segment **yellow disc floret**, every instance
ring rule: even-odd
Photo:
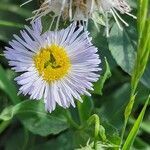
[[[53,44],[48,47],[44,48],[41,48],[41,49],[38,54],[35,55],[33,59],[34,59],[35,66],[39,73],[43,78],[45,81],[49,82],[60,79],[61,78],[65,76],[68,72],[71,66],[70,60],[66,52],[65,48],[62,47],[55,44]]]

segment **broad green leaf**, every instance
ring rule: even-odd
[[[111,77],[111,73],[109,65],[106,58],[105,59],[105,70],[104,75],[102,75],[98,81],[94,84],[94,92],[92,93],[97,94],[103,95],[102,94],[102,90],[105,83],[107,79]]]
[[[103,118],[103,120],[108,120],[110,124],[114,125],[115,126],[120,130],[122,126],[124,118],[123,118],[125,106],[127,103],[129,98],[130,90],[129,91],[130,86],[129,83],[126,83],[119,86],[119,87],[114,89],[113,91],[106,91],[106,93],[102,96],[101,100],[100,98],[97,100],[100,107],[96,109],[98,110],[99,116],[102,116]],[[112,109],[107,109],[110,108]],[[109,94],[107,93],[109,92]]]
[[[136,51],[137,47],[137,32],[133,26],[132,25],[130,29],[126,28],[125,27],[123,31],[119,30],[118,29],[117,24],[114,24],[112,28],[110,33],[109,44],[109,48],[113,57],[116,61],[119,66],[126,72],[130,75],[133,73],[134,68],[137,55]],[[144,75],[141,81],[146,87],[150,88],[150,83],[149,78],[147,78],[148,73],[149,74],[150,69],[148,66],[150,65],[148,65]],[[143,56],[143,61],[146,60]]]
[[[5,109],[4,110],[0,115],[0,119],[6,121],[12,119],[16,114],[17,116],[28,130],[36,134],[38,134],[42,136],[46,136],[50,134],[57,134],[64,130],[68,128],[68,126],[66,118],[64,117],[64,113],[65,113],[63,109],[58,109],[56,110],[52,113],[48,113],[45,111],[44,104],[40,101],[33,101],[31,100],[27,101],[27,100],[25,101],[20,103],[14,106],[9,107]]]
[[[14,84],[8,79],[6,75],[6,71],[1,67],[3,66],[0,66],[0,88],[5,92],[6,92],[14,104],[18,103],[19,101],[20,103],[20,100],[18,96],[17,95],[17,90]]]
[[[66,131],[68,132],[65,132],[52,139],[46,139],[44,143],[43,141],[41,142],[37,142],[29,147],[28,146],[28,150],[48,150],[52,149],[57,150],[73,150],[75,146],[74,144],[73,137],[73,133],[70,131]]]
[[[149,96],[145,103],[145,104],[137,119],[134,124],[125,142],[123,146],[123,150],[129,150],[131,147],[137,134],[140,127],[140,125],[143,119],[147,106],[150,99],[150,96]]]
[[[119,66],[126,72],[130,74],[132,73],[134,67],[136,54],[135,50],[136,44],[136,30],[132,28],[134,27],[132,26],[131,30],[130,28],[131,31],[127,30],[125,27],[123,31],[119,30],[117,24],[114,24],[112,28],[110,33],[109,44],[109,48],[111,52],[112,55],[116,61]]]

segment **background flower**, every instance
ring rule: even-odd
[[[34,16],[28,19],[30,19],[34,20],[49,14],[51,14],[53,19],[52,19],[50,27],[50,29],[53,24],[55,19],[57,18],[56,29],[58,29],[58,25],[61,17],[63,20],[78,21],[86,28],[87,28],[89,19],[92,19],[97,27],[98,27],[98,23],[99,24],[106,26],[106,32],[107,38],[109,35],[109,20],[112,15],[118,25],[118,27],[122,30],[123,28],[121,24],[122,23],[127,26],[129,26],[127,22],[121,17],[119,13],[128,15],[135,19],[137,17],[133,15],[129,12],[131,12],[131,8],[129,4],[124,0],[107,0],[109,1],[101,0],[86,0],[88,1],[80,0],[45,0],[41,5],[39,9],[33,11]],[[50,13],[54,13],[53,15]]]

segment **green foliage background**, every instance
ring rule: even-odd
[[[93,44],[99,48],[99,54],[102,60],[102,68],[101,77],[94,87],[94,90],[91,97],[83,97],[84,101],[81,105],[78,101],[76,109],[72,108],[65,110],[58,107],[52,114],[45,112],[44,106],[42,101],[32,101],[22,95],[17,96],[18,87],[13,79],[16,75],[16,73],[10,70],[7,60],[3,56],[4,46],[8,45],[9,40],[13,39],[13,34],[19,34],[19,30],[22,29],[24,24],[30,24],[24,20],[31,16],[31,12],[35,9],[39,7],[39,3],[35,1],[25,6],[20,8],[20,5],[25,1],[15,0],[0,0],[0,84],[0,149],[9,150],[62,150],[83,149],[87,150],[98,149],[118,150],[121,144],[121,149],[126,150],[150,150],[150,124],[149,105],[150,83],[150,11],[149,13],[150,7],[149,0],[130,0],[130,3],[133,9],[133,14],[138,14],[138,20],[123,15],[123,18],[131,25],[128,27],[124,27],[123,31],[119,30],[115,22],[112,19],[110,34],[110,38],[106,38],[104,27],[100,26],[100,32],[97,31],[92,21],[90,21],[89,30],[93,39]],[[43,23],[45,26],[49,24],[49,18],[44,18]]]

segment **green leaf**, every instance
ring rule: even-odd
[[[54,148],[56,150],[73,150],[75,146],[74,144],[73,137],[73,133],[70,131],[66,131],[68,132],[65,132],[52,139],[50,138],[45,140],[45,143],[44,141],[40,142],[36,142],[35,145],[33,145],[29,144],[32,145],[27,149],[32,150],[50,150],[52,147],[52,149]]]
[[[148,0],[139,0],[138,20],[138,33],[139,37],[138,42],[137,56],[133,73],[132,75],[131,84],[132,93],[134,94],[137,88],[139,82],[143,74],[144,73],[149,60],[150,53],[150,49],[149,45],[150,41],[150,18],[148,17],[149,15],[149,5],[150,7]]]
[[[131,113],[133,106],[135,100],[136,94],[132,96],[129,102],[126,107],[124,115],[125,116],[125,120],[126,122]]]
[[[148,0],[139,0],[139,7],[138,11],[139,9],[138,14],[138,27],[139,31],[143,31],[145,26],[145,20],[147,19],[148,11],[148,4],[149,6],[148,2],[149,4]],[[142,34],[142,32],[140,32],[140,37]]]
[[[97,108],[97,110],[99,114],[99,116],[100,116],[104,117],[101,119],[105,120],[108,120],[110,124],[114,125],[119,131],[122,127],[123,122],[124,118],[123,116],[124,114],[124,109],[126,104],[127,104],[129,97],[130,91],[130,87],[129,83],[125,83],[121,85],[118,88],[114,88],[113,91],[109,92],[109,94],[105,93],[101,99],[98,99],[98,103],[100,106],[100,108]],[[110,108],[112,109],[107,109]]]
[[[40,101],[33,101],[31,100],[27,101],[27,100],[25,101],[20,103],[14,106],[9,107],[3,110],[3,111],[0,115],[0,119],[6,121],[12,119],[16,114],[27,129],[35,134],[38,134],[42,136],[46,136],[50,134],[57,134],[64,130],[68,128],[67,120],[66,119],[64,115],[64,113],[65,113],[63,109],[58,109],[56,110],[52,113],[48,113],[45,111],[44,104]]]
[[[100,130],[100,135],[102,139],[102,141],[106,141],[107,137],[106,139],[105,128],[101,125],[100,124],[100,128],[99,132]]]
[[[141,80],[144,85],[148,88],[150,88],[150,77],[149,79],[150,75],[150,60],[149,63],[148,63],[145,71]]]
[[[109,65],[106,58],[105,59],[105,69],[106,67],[104,75],[100,77],[100,78],[94,85],[94,92],[92,93],[102,95],[102,90],[107,79],[111,77],[111,73]]]
[[[114,24],[112,28],[110,33],[109,44],[109,48],[111,52],[112,55],[116,61],[119,66],[126,72],[130,74],[132,73],[134,67],[136,55],[135,49],[136,45],[136,31],[137,30],[133,29],[130,31],[128,31],[125,27],[123,31],[119,30],[117,24]]]
[[[140,127],[140,125],[143,119],[147,106],[150,99],[150,96],[149,96],[145,103],[145,104],[141,112],[133,126],[125,142],[123,146],[123,150],[129,150],[131,147],[137,134]]]
[[[3,91],[7,93],[11,100],[12,100],[13,104],[15,104],[19,102],[20,102],[20,100],[18,96],[17,95],[17,90],[14,84],[8,79],[6,75],[6,71],[3,69],[1,65],[0,66],[0,87]]]
[[[141,126],[141,130],[143,130],[143,131],[148,133],[149,134],[150,134],[150,130],[149,126],[150,124],[150,120],[149,119],[147,120],[142,122],[140,128]],[[131,123],[133,125],[135,123],[135,119],[131,118],[129,118],[129,123]]]
[[[7,11],[11,13],[14,13],[21,16],[21,17],[28,18],[31,14],[31,12],[30,11],[20,7],[19,5],[15,5],[10,3],[9,1],[9,3],[7,2],[8,3],[0,2],[0,10],[3,11],[1,10],[6,11]]]
[[[9,106],[7,107],[2,111],[0,115],[0,119],[4,121],[8,121],[12,119],[15,114],[14,109],[13,111],[13,106]]]
[[[23,25],[21,24],[16,23],[2,20],[0,20],[0,26],[4,26],[11,27],[23,28]]]
[[[135,65],[135,63],[137,55],[136,48],[137,50],[137,32],[134,26],[132,24],[131,28],[124,28],[124,31],[118,30],[117,24],[114,24],[112,28],[110,33],[109,44],[109,48],[113,57],[116,61],[119,66],[126,72],[130,75],[132,75]],[[147,79],[147,75],[149,75],[149,65],[148,65],[144,75],[142,79],[140,80],[146,87],[150,88],[150,82],[148,77]],[[142,62],[146,61],[146,55],[144,56],[143,57],[141,56],[143,55],[139,53],[139,57],[140,55],[142,58],[141,60]],[[141,72],[142,69],[137,69]],[[148,48],[147,51],[148,53]],[[141,47],[140,49],[142,49]],[[141,67],[143,67],[142,65]],[[136,72],[135,74],[137,74]]]

